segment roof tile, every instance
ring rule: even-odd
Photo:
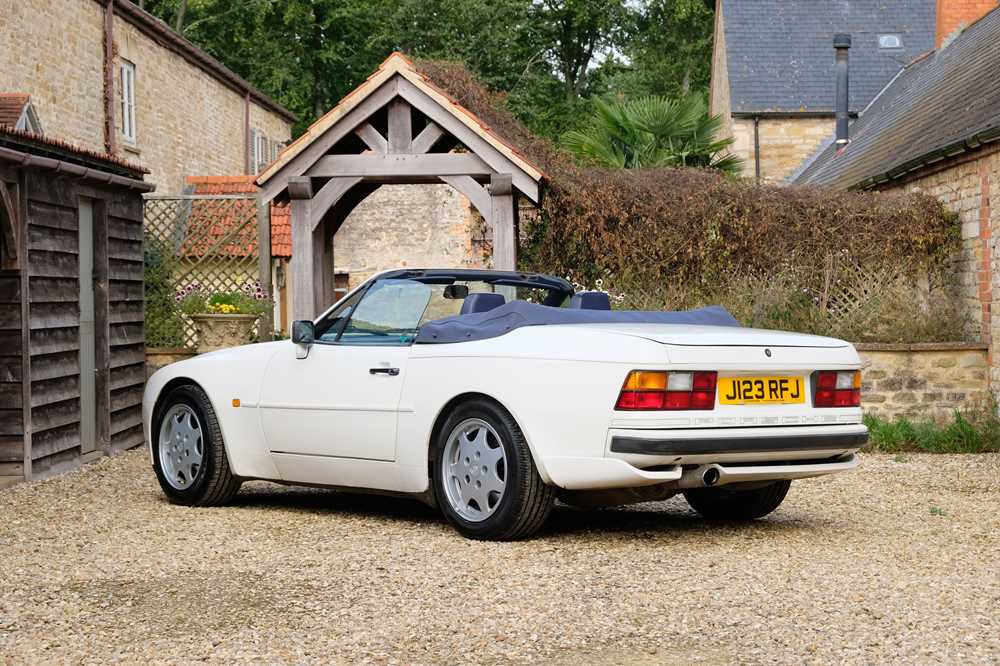
[[[30,95],[23,93],[0,93],[0,127],[4,127],[15,128],[22,115],[25,107],[30,100]]]
[[[851,142],[839,153],[832,144],[827,145],[795,178],[795,182],[829,185],[846,188],[856,186],[872,178],[900,176],[903,166],[907,170],[938,154],[960,148],[973,137],[995,135],[1000,138],[1000,36],[1000,9],[996,9],[967,28],[947,46],[913,62],[880,94],[869,110],[850,126]]]
[[[195,201],[189,219],[190,223],[211,225],[207,238],[221,240],[232,231],[233,227],[256,213],[256,200],[236,201],[226,209],[228,214],[220,214],[217,209],[206,202]],[[194,194],[214,195],[223,194],[251,194],[257,191],[253,176],[188,176],[186,180]],[[291,230],[290,209],[287,203],[282,204],[271,202],[271,249],[272,258],[291,258]],[[221,252],[229,256],[251,256],[256,250],[256,233],[241,233],[220,248]],[[186,248],[185,253],[200,254],[199,248]]]
[[[935,21],[935,0],[901,0],[890,2],[882,0],[818,1],[784,0],[722,0],[722,13],[728,60],[732,112],[832,112],[834,108],[835,83],[833,37],[836,32],[852,34],[850,56],[850,110],[861,111],[908,61],[934,47]],[[899,34],[904,48],[896,50],[879,50],[878,34]]]

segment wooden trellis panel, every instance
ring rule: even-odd
[[[196,330],[192,321],[177,309],[183,295],[196,288],[206,292],[237,291],[256,287],[260,281],[258,232],[256,198],[252,195],[146,195],[144,216],[146,319],[146,341],[150,347],[195,347],[197,340]]]

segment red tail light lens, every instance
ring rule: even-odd
[[[632,371],[626,379],[616,403],[616,410],[714,410],[716,395],[717,373],[713,371],[684,372]]]
[[[860,371],[819,371],[814,374],[815,388],[813,403],[814,407],[858,407],[861,403],[861,378]]]

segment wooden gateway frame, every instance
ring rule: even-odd
[[[493,229],[493,258],[496,269],[515,270],[517,250],[517,199],[522,196],[538,206],[546,178],[539,168],[531,164],[478,119],[426,79],[403,55],[394,52],[371,77],[315,123],[258,177],[258,213],[261,229],[269,229],[270,201],[282,197],[291,199],[293,319],[313,319],[334,301],[332,242],[334,235],[355,207],[383,184],[448,184],[465,196]],[[262,246],[262,257],[270,253]]]

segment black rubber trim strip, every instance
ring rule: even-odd
[[[849,433],[767,437],[745,437],[690,439],[648,439],[618,436],[612,438],[611,451],[617,453],[660,455],[693,455],[743,453],[759,453],[776,451],[809,450],[839,450],[862,447],[868,440],[868,433]]]

